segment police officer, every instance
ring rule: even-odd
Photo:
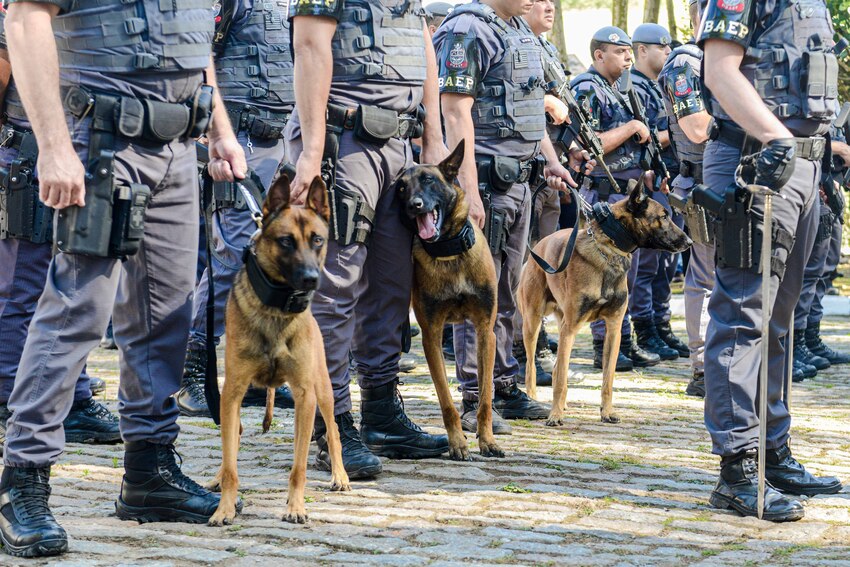
[[[641,177],[639,163],[641,144],[649,142],[651,133],[644,123],[632,117],[628,104],[615,85],[632,63],[632,41],[624,31],[614,26],[607,26],[597,31],[591,40],[590,49],[593,63],[587,71],[573,79],[571,87],[578,101],[589,106],[592,114],[592,125],[604,147],[604,159],[618,184],[614,187],[603,172],[596,170],[586,182],[581,195],[591,204],[601,200],[613,203],[624,198],[629,180]],[[643,350],[632,337],[628,312],[621,327],[622,339],[616,366],[616,371],[626,371],[636,367],[654,366],[660,362],[660,355]],[[591,323],[594,351],[594,367],[601,368],[606,324],[600,320]]]
[[[736,202],[749,203],[749,218],[756,227],[753,246],[758,250],[765,199],[734,190],[736,173],[744,155],[743,182],[767,186],[783,195],[773,200],[773,251],[771,267],[772,312],[769,337],[761,337],[762,317],[761,273],[739,253],[747,248],[738,236],[718,232],[725,227],[743,224],[732,206],[718,224],[716,282],[708,305],[710,317],[705,345],[706,425],[713,441],[713,452],[721,456],[721,473],[710,500],[714,507],[731,508],[744,515],[757,516],[757,460],[759,418],[767,420],[765,519],[776,521],[798,520],[805,514],[802,505],[790,495],[813,495],[838,492],[843,487],[837,478],[816,478],[792,457],[789,447],[790,414],[782,396],[786,356],[784,346],[791,315],[799,297],[805,265],[818,223],[817,187],[826,134],[836,111],[837,77],[820,71],[838,64],[829,49],[834,43],[829,11],[824,0],[808,2],[805,11],[789,0],[767,3],[744,0],[711,2],[705,12],[699,41],[705,51],[704,80],[711,93],[711,113],[717,124],[704,153],[704,176],[707,187],[722,196],[735,195]],[[760,364],[768,364],[768,415],[758,416],[755,407]],[[761,340],[769,340],[770,360],[761,360]]]
[[[210,57],[213,26],[208,6],[154,1],[88,0],[61,3],[28,0],[11,2],[6,21],[7,39],[18,88],[39,144],[38,169],[43,204],[58,209],[57,244],[61,252],[52,259],[44,289],[31,324],[12,393],[0,493],[0,532],[6,553],[24,556],[53,555],[67,551],[67,537],[48,509],[50,468],[63,451],[62,423],[73,402],[73,390],[88,352],[98,344],[112,313],[116,340],[121,352],[119,402],[125,473],[115,511],[122,520],[207,522],[220,500],[181,472],[174,447],[178,412],[173,396],[179,386],[189,328],[197,242],[198,195],[194,141],[208,126],[213,99],[210,88],[201,86],[205,76],[214,85],[215,73]],[[244,156],[219,100],[209,130],[211,174],[220,181],[246,174]],[[114,217],[120,229],[108,234],[105,248],[97,238],[110,218],[87,222],[86,214],[99,210]],[[111,197],[132,206],[126,225],[103,205]]]
[[[6,423],[10,415],[7,403],[13,389],[16,373],[27,334],[27,329],[44,285],[51,256],[50,229],[52,213],[38,202],[38,185],[33,176],[26,173],[27,168],[34,168],[37,152],[37,146],[14,83],[9,75],[7,86],[0,98],[3,102],[4,125],[0,130],[0,162],[11,175],[27,180],[26,186],[15,186],[15,193],[19,196],[10,198],[9,180],[0,180],[5,186],[0,201],[0,264],[5,268],[0,275],[0,446],[5,439]],[[102,404],[92,398],[94,394],[106,388],[103,380],[90,377],[84,367],[74,388],[74,402],[63,424],[66,442],[115,443],[121,440],[117,417]],[[0,62],[9,71],[4,28],[5,14],[0,11]]]
[[[629,314],[640,347],[656,354],[663,360],[673,360],[681,356],[688,357],[688,348],[673,332],[670,325],[671,272],[678,260],[678,255],[650,249],[639,249],[634,252],[630,274]],[[672,38],[665,27],[648,22],[637,27],[632,36],[635,58],[635,63],[630,75],[633,88],[640,99],[645,113],[644,118],[649,127],[657,131],[658,139],[664,151],[663,158],[668,165],[668,169],[674,177],[678,166],[669,147],[668,119],[657,77],[671,51]],[[652,197],[662,205],[677,225],[682,226],[682,218],[671,209],[666,193],[662,191],[654,191]]]
[[[522,17],[531,9],[533,3],[505,0],[483,0],[456,7],[446,19],[434,38],[439,68],[441,99],[448,145],[454,147],[461,140],[476,152],[466,152],[458,178],[470,204],[470,218],[484,228],[495,264],[498,283],[493,407],[501,418],[494,415],[494,433],[509,433],[510,427],[503,419],[542,419],[548,415],[548,407],[529,398],[517,386],[518,364],[511,351],[514,333],[513,316],[516,309],[515,298],[529,230],[531,186],[536,187],[543,168],[542,151],[549,163],[546,177],[571,179],[558,160],[545,129],[543,71],[540,45]],[[462,425],[465,431],[475,431],[477,426],[476,411],[478,406],[476,341],[474,326],[468,321],[454,326],[454,341],[457,360],[457,373],[463,398]],[[564,181],[552,179],[554,187],[565,189]],[[493,174],[497,170],[513,172],[507,176]],[[486,211],[482,198],[491,200]]]
[[[402,210],[393,180],[412,163],[411,137],[422,137],[422,162],[438,163],[445,155],[439,116],[434,56],[419,0],[325,0],[290,4],[295,64],[296,108],[286,129],[287,155],[297,163],[292,192],[294,200],[303,200],[310,183],[321,172],[330,183],[332,206],[349,208],[353,213],[348,217],[339,216],[333,226],[322,280],[311,307],[323,333],[325,353],[335,397],[336,424],[341,435],[344,466],[351,478],[369,478],[381,473],[380,455],[408,458],[435,457],[448,450],[447,436],[427,434],[406,416],[398,390],[398,370],[403,325],[408,317],[412,281],[411,232],[402,221]],[[354,354],[361,393],[361,431],[356,428],[351,414],[349,352]],[[323,420],[317,420],[318,467],[330,470]]]
[[[692,41],[672,50],[658,77],[669,122],[670,147],[674,149],[680,172],[671,183],[672,198],[687,203],[693,186],[704,183],[702,167],[704,147],[711,118],[706,109],[701,83],[702,50]],[[714,245],[706,230],[708,226],[704,210],[691,204],[685,213],[689,234],[694,243],[691,248],[684,289],[686,327],[692,375],[685,393],[698,397],[705,397],[704,374],[704,344],[705,330],[708,323],[707,305],[714,283]],[[700,12],[698,0],[692,0],[689,4],[691,22],[695,33],[699,30]]]
[[[285,3],[250,0],[221,0],[213,44],[219,90],[238,139],[245,152],[248,165],[258,176],[264,187],[269,187],[284,157],[283,130],[294,105],[293,68]],[[214,247],[213,257],[198,283],[194,297],[194,314],[181,389],[176,398],[182,415],[209,417],[209,413],[203,389],[206,366],[206,307],[211,266],[215,292],[215,343],[224,332],[224,308],[233,281],[242,263],[242,250],[257,227],[250,212],[234,183],[219,183],[216,192],[220,198],[216,200],[212,228]],[[244,406],[265,406],[266,389],[250,387],[243,401]],[[275,406],[283,408],[294,408],[294,402],[287,386],[281,386],[275,393]]]
[[[442,23],[445,18],[451,11],[454,7],[454,5],[447,2],[433,2],[425,6],[426,14],[426,19],[430,34],[433,35]]]

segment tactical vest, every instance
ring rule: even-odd
[[[344,0],[344,7],[332,42],[334,83],[359,81],[367,79],[419,86],[424,83],[426,75],[425,50],[423,31],[425,12],[419,0]]]
[[[672,101],[667,93],[669,87],[676,88],[676,82],[680,80],[673,72],[674,67],[681,67],[686,65],[697,71],[701,68],[703,53],[700,48],[692,44],[685,44],[673,50],[659,76],[659,83],[661,84],[664,102],[668,117],[671,144],[679,161],[687,161],[697,164],[702,164],[705,144],[696,144],[687,137],[678,121],[672,106]]]
[[[825,133],[838,110],[837,89],[838,64],[836,56],[832,53],[834,31],[825,0],[777,0],[775,7],[767,16],[768,24],[756,23],[753,40],[747,50],[740,70],[751,82],[767,107],[792,131],[803,134]],[[712,115],[719,119],[732,120],[713,100]],[[757,3],[757,14],[764,16],[763,3]]]
[[[209,66],[214,22],[211,0],[75,0],[69,13],[55,17],[52,23],[62,69],[90,71],[104,73],[129,73],[145,70],[170,71],[184,71],[203,70]]]
[[[293,82],[294,69],[290,49],[290,26],[287,16],[287,4],[285,0],[257,1],[253,3],[254,9],[239,27],[232,26],[228,31],[223,51],[216,56],[216,75],[219,88],[224,101],[259,105],[273,108],[282,112],[291,110],[295,102]]]
[[[607,93],[607,112],[601,113],[600,118],[599,131],[606,132],[630,122],[633,118],[630,112],[625,105],[625,100],[619,92],[614,92],[615,87],[610,85],[601,75],[594,71],[588,71],[579,75],[572,82],[570,86],[578,99],[581,93],[594,88],[588,83],[593,83]],[[620,172],[639,168],[641,146],[630,137],[624,144],[604,155],[604,161],[612,172]],[[604,177],[605,173],[597,168],[590,174],[599,177]]]
[[[555,46],[541,36],[538,40],[543,49],[544,80],[546,84],[545,86],[548,91],[554,92],[561,88],[561,86],[568,82],[568,77],[564,66],[560,58],[560,54]]]
[[[478,3],[458,5],[445,20],[451,20],[463,14],[471,14],[487,23],[501,41],[504,52],[502,59],[491,63],[487,72],[480,83],[472,109],[472,117],[476,136],[487,139],[516,137],[528,142],[537,143],[547,134],[543,101],[545,80],[540,44],[521,17],[512,19],[519,27],[515,28],[499,17],[489,6]],[[466,34],[472,22],[471,18],[466,22],[460,21],[453,28],[454,34]]]

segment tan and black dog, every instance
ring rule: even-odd
[[[545,315],[555,312],[559,322],[559,345],[553,383],[553,402],[547,425],[562,425],[566,399],[569,362],[576,335],[583,324],[602,318],[606,325],[603,360],[603,380],[601,398],[601,418],[603,422],[616,423],[620,421],[613,411],[612,400],[613,380],[621,339],[621,326],[628,304],[627,275],[631,262],[632,254],[616,246],[614,240],[604,233],[598,219],[594,219],[578,233],[572,257],[565,271],[557,274],[546,274],[534,260],[529,260],[524,266],[519,285],[518,302],[523,321],[523,334],[528,362],[526,366],[526,387],[528,395],[536,398],[536,376],[534,352],[540,325],[526,325],[525,322],[537,322]],[[671,220],[662,205],[646,196],[639,182],[632,187],[629,197],[609,206],[610,212],[626,240],[634,246],[679,253],[691,245],[691,240]],[[557,265],[563,256],[573,229],[564,229],[544,238],[534,247],[534,251],[551,265]]]
[[[455,182],[464,154],[464,143],[462,140],[449,157],[437,165],[414,166],[406,171],[398,181],[398,190],[408,216],[415,221],[418,235],[413,246],[414,276],[412,303],[417,321],[421,327],[424,351],[440,403],[444,423],[448,434],[450,459],[469,460],[469,450],[457,410],[453,404],[446,373],[442,349],[442,334],[444,324],[471,321],[476,329],[478,350],[478,378],[479,398],[477,435],[481,454],[490,457],[501,457],[505,454],[495,441],[492,430],[493,371],[495,360],[495,337],[494,330],[497,302],[497,282],[494,263],[482,231],[469,220],[465,193]]]
[[[238,484],[237,456],[242,428],[240,420],[241,402],[249,385],[268,388],[268,395],[263,429],[267,432],[271,419],[275,388],[287,383],[295,400],[294,456],[289,482],[287,521],[301,523],[307,520],[304,495],[308,454],[317,404],[327,427],[327,440],[332,466],[331,490],[343,491],[351,489],[342,462],[340,440],[334,417],[334,403],[320,329],[309,309],[311,292],[317,289],[326,251],[330,214],[325,184],[318,176],[312,182],[304,207],[290,206],[290,182],[284,174],[271,187],[263,205],[262,229],[237,276],[226,305],[225,381],[221,398],[221,427],[223,460],[219,473],[209,487],[222,490],[220,505],[208,524],[220,526],[231,523],[235,516]]]

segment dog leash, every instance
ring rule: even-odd
[[[563,272],[568,266],[575,248],[576,241],[580,226],[582,214],[589,220],[589,215],[592,210],[589,204],[583,199],[575,188],[570,188],[572,198],[577,205],[577,214],[576,221],[561,260],[557,268],[552,267],[547,261],[533,251],[531,243],[531,233],[529,233],[527,245],[530,255],[541,269],[548,274],[553,275]],[[545,181],[533,193],[531,206],[533,212],[535,201],[540,192],[546,187]]]

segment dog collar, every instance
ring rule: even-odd
[[[420,239],[423,248],[430,256],[435,258],[455,256],[463,253],[471,249],[475,243],[475,233],[471,223],[468,219],[457,235],[453,237],[445,239],[439,239],[432,242],[428,242]]]
[[[603,233],[611,239],[616,247],[622,251],[627,253],[631,253],[639,247],[634,239],[623,224],[613,215],[608,204],[604,202],[598,202],[593,205],[593,214],[596,221],[598,222]]]
[[[267,306],[279,309],[287,313],[301,313],[309,307],[314,291],[299,291],[286,284],[278,284],[270,281],[259,265],[256,255],[249,245],[243,249],[243,259],[246,269],[247,276],[252,288],[262,303]]]

